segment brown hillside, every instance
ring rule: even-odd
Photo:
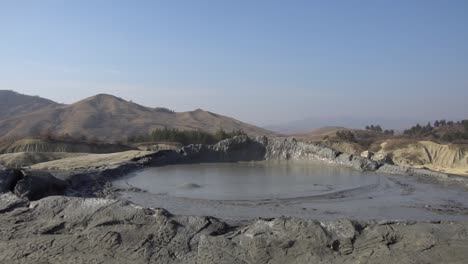
[[[30,96],[21,94],[8,90],[0,90],[0,120],[2,120],[27,114],[43,109],[48,108],[52,108],[60,105],[50,100],[46,99],[36,96]]]
[[[108,141],[121,140],[133,135],[145,134],[157,128],[169,127],[184,130],[198,130],[213,132],[220,128],[228,131],[241,129],[248,134],[255,135],[273,135],[273,132],[241,122],[232,118],[216,114],[199,109],[188,112],[173,112],[163,108],[151,108],[142,106],[111,95],[101,94],[80,101],[70,105],[57,105],[43,107],[22,115],[0,120],[0,140],[15,137],[35,136],[40,134],[69,135],[75,137],[85,136],[90,139],[94,138]]]

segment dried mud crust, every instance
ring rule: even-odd
[[[34,202],[20,204],[0,214],[0,263],[266,263],[464,263],[468,257],[468,223],[464,222],[412,222],[359,222],[343,219],[332,221],[303,220],[291,218],[260,219],[233,226],[211,217],[175,216],[162,209],[143,208],[117,200],[94,198],[72,198],[53,196]]]

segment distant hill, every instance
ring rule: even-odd
[[[7,90],[0,90],[0,120],[7,119],[13,117],[31,113],[38,110],[56,107],[61,105],[53,101],[36,96],[32,96],[20,94],[13,91]]]
[[[69,135],[73,137],[85,137],[89,139],[98,139],[108,141],[122,140],[130,136],[147,133],[154,129],[166,127],[184,130],[200,130],[208,132],[214,132],[220,128],[229,131],[239,129],[250,135],[274,135],[273,132],[245,123],[229,117],[220,115],[199,109],[186,112],[174,112],[164,108],[152,108],[139,105],[111,95],[100,94],[69,105],[62,105],[49,100],[38,97],[23,95],[10,91],[0,91],[0,102],[7,102],[0,106],[0,139],[17,138],[47,134],[60,135]]]
[[[273,131],[281,133],[294,134],[300,133],[304,131],[325,127],[336,126],[357,129],[364,129],[366,125],[375,124],[379,124],[385,129],[403,130],[417,123],[424,124],[432,120],[425,120],[405,118],[404,117],[392,119],[393,118],[375,117],[354,117],[350,116],[332,117],[325,117],[312,117],[293,121],[281,124],[265,126],[264,128]]]

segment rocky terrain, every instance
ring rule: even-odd
[[[468,146],[462,140],[451,142],[439,140],[449,134],[463,133],[463,125],[455,124],[432,128],[431,135],[424,137],[425,136],[392,135],[369,130],[351,129],[340,127],[326,127],[291,135],[287,138],[295,138],[302,141],[314,142],[322,144],[341,152],[355,155],[359,155],[363,152],[368,150],[374,153],[390,156],[395,164],[402,166],[406,166],[418,168],[427,168],[437,171],[461,175],[468,175]],[[341,139],[335,134],[339,131],[349,131],[354,135],[354,140],[347,139]]]
[[[414,177],[421,177],[425,180],[439,182],[445,184],[453,184],[461,186],[468,186],[464,178],[433,171],[422,168],[416,168],[393,165],[386,155],[377,155],[368,158],[336,151],[319,143],[308,143],[292,140],[261,137],[252,138],[247,136],[238,136],[231,139],[224,140],[214,145],[190,145],[177,149],[163,150],[155,152],[147,151],[132,151],[107,154],[96,154],[84,155],[36,164],[32,166],[32,170],[46,170],[65,180],[73,182],[79,186],[83,182],[91,181],[94,185],[97,178],[105,182],[121,176],[145,166],[159,166],[175,164],[184,164],[202,162],[227,162],[273,160],[308,161],[317,161],[349,167],[353,169],[400,175],[410,175]]]
[[[35,202],[28,202],[7,194],[0,198],[0,263],[211,263],[396,263],[465,263],[467,257],[468,223],[428,223],[355,222],[347,220],[327,221],[301,220],[288,218],[259,219],[233,227],[214,218],[208,217],[175,216],[162,209],[141,208],[121,201],[96,198],[73,198],[57,196],[48,197]]]
[[[235,223],[227,223],[211,217],[191,216],[175,216],[163,209],[142,208],[127,202],[113,199],[115,192],[109,181],[143,167],[200,162],[219,162],[261,160],[304,160],[319,161],[359,169],[419,177],[462,188],[468,187],[466,179],[423,169],[412,169],[389,164],[386,159],[369,158],[341,153],[319,144],[311,144],[289,140],[277,140],[264,137],[252,138],[240,136],[211,145],[190,145],[177,150],[167,150],[130,155],[126,158],[116,157],[113,163],[107,161],[88,166],[89,160],[82,160],[80,165],[66,167],[67,162],[49,168],[46,162],[42,164],[41,170],[0,170],[0,206],[0,263],[36,263],[47,262],[74,263],[240,263],[465,263],[468,253],[468,222],[386,222],[339,220],[333,221],[321,221],[287,218],[261,219]]]

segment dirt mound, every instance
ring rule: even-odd
[[[415,142],[405,141],[393,142],[389,141],[381,144],[381,149],[378,153],[387,153],[391,155],[394,162],[398,165],[404,166],[427,167],[434,170],[460,174],[468,174],[468,152],[466,147],[462,145],[452,144],[446,145],[428,141],[421,141]]]
[[[4,154],[0,155],[0,164],[6,167],[13,168],[18,168],[28,166],[30,166],[34,164],[56,160],[64,158],[74,157],[83,155],[87,155],[87,153],[76,153],[54,152],[20,152],[18,153],[12,153]]]

